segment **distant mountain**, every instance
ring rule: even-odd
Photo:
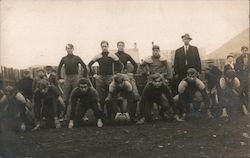
[[[243,45],[248,46],[249,46],[249,28],[247,28],[247,29],[243,31],[239,34],[224,44],[220,47],[215,50],[207,55],[208,57],[208,59],[225,59],[227,55],[231,52],[234,54],[240,54],[241,52],[241,48]]]

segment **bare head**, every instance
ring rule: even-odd
[[[45,79],[43,79],[38,82],[38,87],[39,91],[43,94],[46,94],[48,91],[49,86],[49,82]]]
[[[114,78],[115,85],[120,88],[122,88],[123,87],[125,83],[125,79],[123,75],[124,74],[118,73]]]
[[[242,46],[241,49],[242,54],[247,54],[248,52],[248,47],[244,46]]]
[[[122,41],[119,41],[117,44],[118,51],[124,51],[125,45],[126,44]]]
[[[109,44],[107,41],[102,41],[100,45],[101,45],[102,51],[103,52],[108,52]]]
[[[192,82],[195,81],[198,75],[198,74],[197,70],[193,68],[189,68],[187,71],[187,77],[188,81]]]
[[[160,88],[163,84],[163,77],[160,75],[162,74],[156,73],[151,76],[152,81],[152,85],[156,88]]]
[[[70,44],[70,43],[66,45],[66,50],[69,55],[72,54],[73,54],[74,48],[73,44]]]
[[[81,92],[85,94],[88,90],[90,86],[89,80],[86,78],[81,78],[80,80],[79,78],[78,85],[78,86]]]

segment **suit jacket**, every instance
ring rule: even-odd
[[[190,45],[189,46],[187,53],[185,54],[184,46],[176,50],[175,54],[174,63],[174,68],[175,74],[177,74],[179,75],[179,79],[184,79],[182,78],[186,77],[186,73],[188,68],[194,68],[199,72],[201,73],[201,63],[199,54],[198,49],[197,47]],[[186,63],[186,59],[187,61],[187,66]]]

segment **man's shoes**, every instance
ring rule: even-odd
[[[103,125],[103,123],[101,119],[98,119],[97,122],[97,127],[102,127]]]
[[[144,124],[145,120],[145,118],[143,117],[137,121],[136,124],[141,125],[139,124]]]
[[[26,126],[24,122],[22,122],[20,128],[22,132],[26,131]]]
[[[68,128],[72,129],[74,127],[74,123],[73,120],[70,120],[69,123]]]

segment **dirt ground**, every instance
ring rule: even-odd
[[[98,157],[102,158],[121,157],[134,157],[138,158],[153,157],[212,157],[250,157],[250,116],[240,116],[231,121],[219,118],[211,120],[205,117],[197,118],[191,115],[186,122],[164,121],[155,121],[139,125],[117,125],[105,124],[103,128],[97,128],[94,122],[90,120],[89,123],[85,123],[83,127],[71,129],[65,127],[61,129],[44,129],[34,132],[20,132],[2,131],[0,134],[0,158],[4,157],[39,157],[44,158],[49,157],[53,158],[72,157]]]

